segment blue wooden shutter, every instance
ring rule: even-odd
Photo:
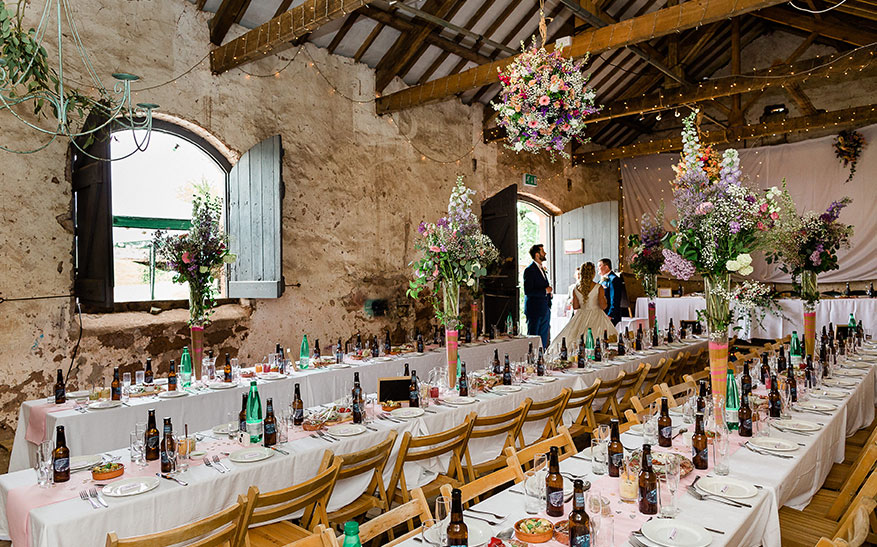
[[[554,271],[555,289],[559,294],[566,294],[568,289],[575,281],[575,271],[585,262],[592,262],[597,266],[597,261],[604,257],[612,260],[614,268],[618,268],[619,237],[618,220],[618,201],[606,201],[585,206],[555,217]],[[564,254],[563,241],[573,239],[584,239],[584,254]]]
[[[233,298],[277,298],[283,293],[281,231],[281,214],[282,192],[281,164],[282,152],[280,135],[276,135],[261,142],[246,152],[232,169],[229,176],[227,207],[227,230],[229,235],[231,252],[237,256],[237,260],[229,266],[228,297]]]

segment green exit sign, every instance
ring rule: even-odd
[[[524,173],[523,176],[523,185],[526,186],[537,187],[537,178],[535,174]]]

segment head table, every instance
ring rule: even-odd
[[[280,489],[306,480],[315,474],[325,450],[346,454],[372,446],[385,438],[388,429],[420,435],[440,432],[461,423],[471,411],[483,416],[506,412],[518,407],[528,396],[535,401],[547,400],[565,387],[582,390],[598,378],[613,378],[622,370],[634,370],[640,362],[655,364],[662,358],[674,356],[683,351],[696,351],[706,346],[703,340],[677,344],[663,351],[657,349],[597,368],[551,375],[555,380],[545,384],[523,383],[520,391],[503,395],[479,393],[474,404],[456,406],[431,404],[420,418],[395,422],[373,418],[366,433],[331,443],[292,429],[289,442],[279,445],[289,456],[275,452],[269,459],[248,464],[228,462],[227,454],[241,447],[234,442],[217,436],[210,428],[225,420],[225,408],[214,410],[215,419],[199,429],[203,438],[198,448],[218,457],[232,472],[224,474],[203,465],[195,465],[181,476],[189,485],[185,487],[163,480],[156,490],[128,498],[105,498],[110,508],[97,510],[78,498],[78,491],[93,484],[89,472],[74,473],[69,482],[42,491],[36,484],[35,471],[26,469],[0,476],[0,535],[13,537],[15,544],[53,547],[103,544],[107,531],[115,530],[122,538],[169,528],[204,517],[229,505],[252,484],[264,491]],[[120,457],[133,474],[155,475],[151,467],[141,470],[129,461],[127,445],[127,433],[135,421],[143,421],[146,407],[125,407],[68,416],[75,420],[95,414],[91,426],[98,430],[82,429],[76,422],[67,428],[71,456],[101,452]],[[124,425],[126,440],[109,449],[78,451],[71,448],[77,435],[100,437],[106,429],[101,420],[111,420],[110,413],[130,411],[137,410]],[[429,483],[437,472],[447,469],[447,459],[406,464],[405,473],[409,488]],[[366,487],[370,477],[355,477],[337,484],[328,509],[334,510],[357,498]],[[496,437],[471,441],[469,447],[474,463],[486,461],[498,456],[505,438]],[[523,433],[526,441],[533,441],[542,431],[545,422],[528,424]],[[399,442],[386,467],[385,480],[389,479]],[[189,421],[189,417],[171,414],[175,425]],[[227,408],[237,410],[240,404],[239,392]],[[363,370],[375,365],[364,364],[357,369],[342,369],[349,379],[351,370]],[[568,423],[578,414],[571,411],[564,421]],[[527,339],[505,343],[521,343],[526,353]],[[322,402],[331,401],[338,394],[334,392]],[[331,371],[311,373],[316,378]],[[393,374],[398,374],[400,364],[397,360]],[[77,446],[88,446],[87,442],[76,441]],[[204,396],[181,398],[194,401]],[[156,415],[169,415],[164,408]],[[260,391],[265,398],[266,392],[260,384]],[[284,390],[292,391],[288,383]]]

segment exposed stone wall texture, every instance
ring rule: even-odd
[[[207,345],[220,353],[228,351],[246,361],[262,358],[279,341],[295,347],[304,331],[325,341],[360,331],[368,333],[412,328],[415,311],[422,318],[429,314],[405,298],[414,231],[421,220],[437,218],[445,208],[455,177],[461,173],[476,192],[476,204],[508,185],[519,183],[523,172],[537,173],[541,185],[528,191],[562,211],[618,197],[618,163],[571,169],[567,162],[516,156],[498,144],[481,144],[482,108],[464,106],[457,99],[384,117],[375,116],[373,104],[352,102],[340,96],[374,97],[374,71],[366,66],[309,45],[278,77],[247,77],[239,70],[213,77],[206,59],[192,71],[169,85],[137,93],[134,100],[160,103],[162,112],[201,126],[239,154],[270,135],[281,134],[284,146],[283,271],[288,286],[282,298],[222,306],[206,335]],[[71,189],[65,142],[60,140],[41,152],[27,157],[0,152],[0,213],[0,297],[12,298],[71,294],[73,273]],[[111,72],[122,70],[142,75],[141,87],[160,84],[196,65],[209,51],[207,15],[185,0],[83,0],[73,4],[81,36],[92,54],[97,72],[108,80]],[[0,427],[13,428],[21,401],[48,395],[57,367],[66,369],[79,331],[71,298],[0,303]],[[83,316],[84,331],[71,389],[107,382],[114,365],[133,371],[149,355],[163,372],[170,358],[178,358],[187,338],[185,310],[172,310],[155,315],[134,312]],[[26,147],[40,141],[7,113],[0,113],[0,141]],[[244,67],[253,74],[273,74],[296,52],[294,48]],[[386,297],[392,304],[387,318],[369,319],[362,310],[365,299]],[[335,93],[310,64],[311,58],[340,92]],[[35,23],[41,4],[29,6],[28,19]],[[82,81],[75,65],[67,73]],[[448,163],[421,158],[425,155]]]

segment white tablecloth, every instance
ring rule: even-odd
[[[877,318],[877,298],[839,298],[835,299],[825,298],[817,304],[816,317],[817,331],[830,322],[836,324],[847,324],[851,312],[858,319],[864,320],[864,328],[872,332],[876,326],[868,324],[871,318]],[[796,331],[802,336],[803,330],[803,302],[798,299],[779,299],[779,303],[783,311],[784,318],[767,315],[761,325],[753,324],[751,328],[751,337],[770,339],[781,338]],[[665,328],[671,317],[678,328],[679,320],[697,320],[697,310],[706,308],[704,298],[697,296],[688,296],[679,298],[656,298],[656,317],[661,328]],[[637,299],[635,312],[637,317],[642,318],[648,317],[648,299],[641,297]]]
[[[476,404],[457,407],[431,406],[422,417],[400,424],[379,420],[372,421],[371,427],[379,429],[333,443],[307,437],[279,446],[290,453],[290,457],[277,454],[265,461],[248,464],[223,463],[234,468],[232,473],[222,475],[204,466],[194,467],[182,477],[190,484],[186,488],[163,480],[154,492],[130,498],[107,498],[110,508],[97,511],[78,498],[34,509],[30,514],[29,527],[32,546],[50,547],[102,545],[108,531],[115,531],[122,537],[144,534],[194,521],[229,505],[252,484],[264,491],[280,489],[306,480],[314,475],[325,450],[343,454],[363,449],[378,443],[390,428],[397,430],[400,437],[406,430],[418,435],[440,432],[460,423],[470,411],[483,415],[495,415],[512,410],[528,397],[536,401],[548,399],[565,387],[582,390],[597,377],[613,378],[621,368],[629,370],[642,361],[655,362],[663,357],[703,347],[703,341],[688,346],[631,360],[621,365],[612,365],[580,374],[576,372],[556,375],[557,381],[542,385],[524,385],[522,391],[502,396],[479,393]],[[11,489],[36,483],[35,472],[30,468],[0,476],[0,536],[8,537],[8,524],[6,520],[6,500]],[[447,469],[447,460],[434,460],[415,465],[406,465],[405,472],[409,488],[428,483],[437,471]],[[330,511],[343,506],[362,494],[369,477],[359,477],[337,484],[330,505]],[[471,442],[469,448],[475,462],[490,460],[499,454],[505,438],[497,437]],[[544,423],[532,423],[524,429],[525,440],[531,441],[541,433]],[[390,477],[399,441],[386,468],[385,480]],[[110,452],[128,461],[127,448]],[[83,480],[83,474],[74,474],[72,480]],[[72,455],[83,453],[71,450]]]
[[[103,452],[128,445],[128,433],[133,430],[136,423],[146,421],[147,409],[154,408],[158,419],[166,416],[171,417],[174,424],[188,423],[191,430],[196,431],[208,428],[225,420],[228,411],[240,411],[242,394],[249,389],[249,380],[238,388],[193,393],[184,397],[169,399],[159,399],[155,397],[129,399],[128,406],[104,410],[90,410],[83,414],[74,409],[47,414],[46,433],[52,437],[56,425],[64,425],[67,433],[68,446],[74,454]],[[361,384],[366,392],[376,392],[378,378],[401,376],[405,362],[425,380],[429,371],[445,363],[445,350],[441,348],[421,355],[411,354],[373,360],[342,369],[314,369],[293,373],[289,378],[273,381],[258,381],[258,389],[263,398],[273,397],[275,408],[285,408],[292,400],[295,382],[300,384],[302,398],[306,406],[331,402],[350,393],[354,371],[359,372]],[[535,336],[501,340],[491,343],[462,344],[459,354],[470,370],[486,367],[497,349],[501,360],[507,353],[512,360],[523,360],[526,356],[530,342],[539,347],[539,338]],[[45,400],[24,402],[20,408],[9,470],[15,471],[31,467],[35,459],[35,448],[25,438],[30,410],[36,405],[45,405]]]

